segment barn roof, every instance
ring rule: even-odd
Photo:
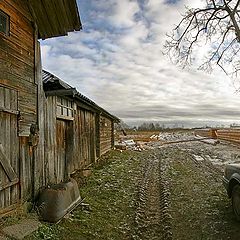
[[[113,115],[108,112],[104,109],[88,98],[76,90],[77,89],[70,86],[70,85],[63,81],[61,79],[45,70],[42,71],[43,83],[43,87],[46,94],[46,95],[63,96],[67,96],[77,100],[85,104],[90,107],[95,111],[108,117],[112,119],[116,122],[120,122],[120,119]]]
[[[38,27],[39,33],[39,38],[44,39],[58,36],[62,36],[67,35],[67,32],[78,31],[82,28],[81,23],[77,5],[76,0],[28,0],[30,11]]]

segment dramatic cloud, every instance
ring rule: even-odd
[[[240,120],[240,111],[238,107],[239,95],[235,91],[233,84],[220,70],[211,75],[198,71],[194,68],[182,70],[171,64],[162,53],[166,35],[180,19],[185,5],[202,4],[202,1],[165,0],[124,0],[120,1],[114,0],[84,0],[79,2],[79,8],[84,31],[69,34],[69,36],[42,41],[42,55],[44,68],[55,74],[106,109],[121,118],[128,123],[137,123],[143,121],[159,121],[189,124],[199,124],[199,122],[236,122]],[[196,53],[196,58],[204,52],[203,48]]]

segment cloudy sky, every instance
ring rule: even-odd
[[[236,93],[236,81],[231,80],[222,73],[220,69],[216,69],[211,75],[197,70],[195,65],[188,69],[181,69],[172,64],[162,52],[166,36],[179,21],[186,5],[194,7],[198,7],[199,1],[178,0],[81,0],[78,3],[83,28],[82,32],[70,33],[68,37],[61,37],[42,41],[42,53],[43,67],[78,89],[82,93],[110,112],[123,119],[126,123],[137,124],[143,121],[159,121],[163,123],[176,123],[188,125],[200,125],[208,123],[223,123],[240,122],[240,95]],[[203,49],[194,54],[200,57]]]

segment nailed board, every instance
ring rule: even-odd
[[[0,208],[5,208],[10,206],[18,202],[19,198],[19,175],[18,177],[19,169],[19,153],[18,130],[18,126],[17,117],[16,113],[18,112],[17,99],[18,99],[16,91],[8,88],[0,87],[0,109],[5,109],[0,112]]]

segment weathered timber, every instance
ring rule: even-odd
[[[47,171],[49,171],[49,176],[56,176],[49,181],[52,183],[56,183],[58,179],[62,179],[79,169],[83,169],[96,162],[97,158],[98,158],[113,147],[114,139],[114,122],[118,121],[118,119],[89,99],[81,94],[75,89],[57,77],[50,73],[43,71],[43,76],[44,88],[47,98],[45,118],[46,128],[47,132],[46,145],[49,150],[46,151],[47,166]],[[61,169],[65,166],[66,173],[64,175]]]
[[[99,129],[100,137],[100,155],[104,154],[112,148],[113,136],[113,127],[112,120],[104,116],[100,116],[99,122],[100,130]]]
[[[14,89],[10,89],[5,87],[0,87],[0,108],[7,111],[0,111],[0,190],[0,207],[4,208],[12,204],[17,202],[19,198],[19,186],[17,183],[19,182],[17,173],[19,164],[18,158],[19,154],[18,148],[17,125],[17,93]]]
[[[45,149],[45,138],[49,144],[49,139],[44,136],[49,133],[45,128],[45,112],[46,98],[43,90],[42,77],[42,73],[39,38],[48,38],[54,36],[66,35],[70,31],[79,30],[81,25],[77,7],[75,0],[71,0],[66,2],[62,0],[45,0],[41,1],[35,0],[0,0],[0,10],[9,16],[10,26],[10,30],[9,34],[0,33],[0,144],[0,208],[4,210],[10,209],[18,202],[33,199],[39,190],[49,182],[49,174],[53,173],[47,169],[48,163],[45,158],[46,149],[50,149],[51,145]],[[34,146],[29,143],[33,133],[36,140]],[[62,15],[66,15],[67,19],[62,18]],[[35,133],[30,132],[35,129]]]
[[[14,181],[14,180],[18,179],[16,174],[10,164],[9,161],[4,153],[3,145],[0,142],[0,163],[3,168],[3,169],[5,172],[10,181]]]
[[[61,36],[67,35],[68,32],[73,31],[79,31],[81,28],[81,24],[79,15],[77,5],[75,0],[44,0],[40,1],[36,0],[29,0],[29,6],[31,10],[31,13],[34,19],[38,26],[39,30],[39,38],[45,39],[50,37]]]

